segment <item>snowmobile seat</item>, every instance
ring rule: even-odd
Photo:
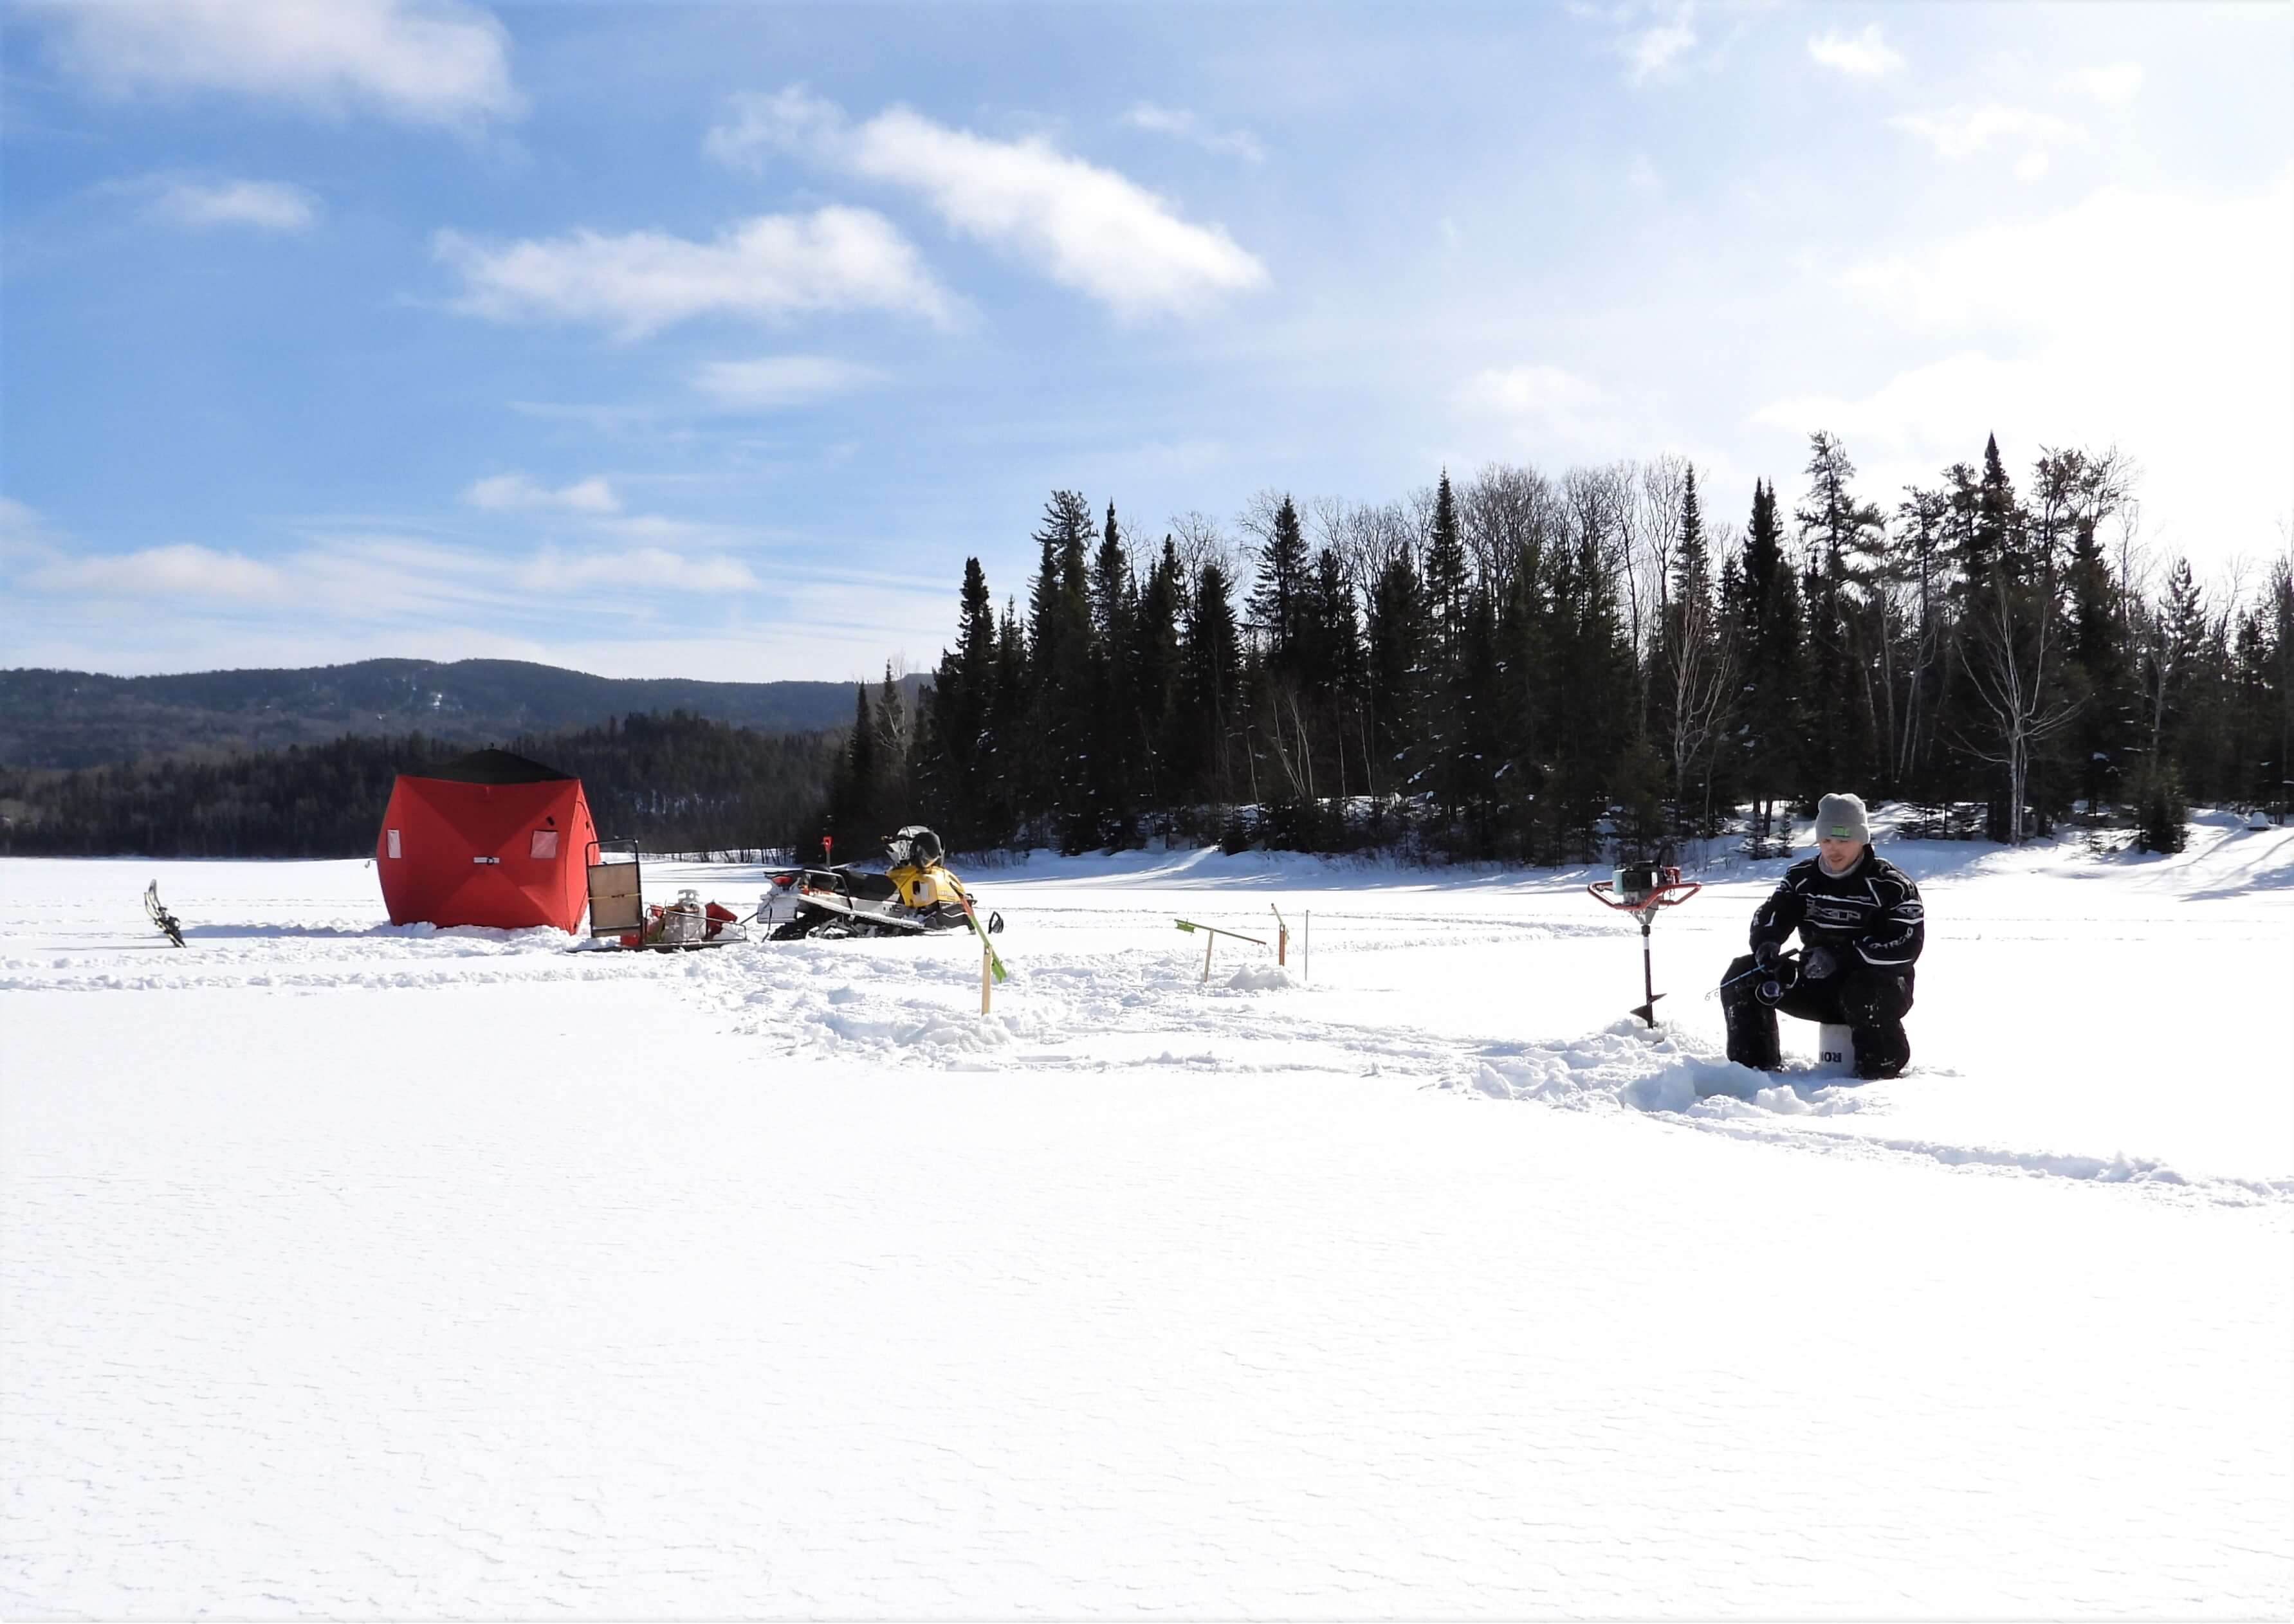
[[[888,874],[858,870],[840,868],[833,872],[836,884],[834,889],[848,889],[850,899],[856,903],[891,901],[899,897],[898,887]]]

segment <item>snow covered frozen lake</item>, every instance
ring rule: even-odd
[[[1810,1071],[1813,1029],[1788,1021],[1781,1078],[1728,1066],[1712,987],[1781,864],[1740,865],[1655,926],[1661,1031],[1640,1031],[1638,932],[1582,894],[1589,873],[1446,873],[1213,852],[1053,861],[973,873],[1013,976],[983,1020],[971,939],[759,944],[685,956],[572,951],[561,934],[388,928],[367,864],[0,861],[0,1611],[10,1616],[2283,1616],[2294,1609],[2294,833],[2209,820],[2177,859],[1887,844],[1924,887],[1931,921],[1907,1077],[1858,1087]],[[1209,986],[1177,915],[1263,935],[1273,905],[1313,934],[1311,978],[1222,942]],[[650,864],[647,887],[753,906],[756,870]],[[188,930],[179,952],[147,927],[137,896],[152,877]]]

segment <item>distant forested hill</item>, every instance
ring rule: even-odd
[[[15,855],[338,858],[370,853],[395,776],[461,754],[468,746],[419,733],[366,737],[346,735],[323,743],[249,752],[203,752],[76,769],[0,767],[0,853]],[[616,718],[599,727],[508,738],[508,748],[580,777],[601,835],[638,838],[653,851],[737,850],[808,844],[818,836],[832,765],[843,741],[839,732],[761,733],[681,713]]]
[[[128,678],[37,669],[0,670],[0,766],[22,768],[87,767],[199,749],[242,750],[326,743],[346,736],[422,735],[451,745],[503,744],[515,735],[584,727],[632,713],[682,712],[765,734],[811,732],[849,725],[854,702],[850,683],[798,681],[745,683],[610,678],[524,662],[380,659],[324,668],[236,670]]]

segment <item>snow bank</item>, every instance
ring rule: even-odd
[[[1226,982],[1228,988],[1247,991],[1265,991],[1289,989],[1296,985],[1286,969],[1276,965],[1250,965],[1237,970]]]

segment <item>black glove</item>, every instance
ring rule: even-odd
[[[1781,952],[1780,943],[1772,941],[1760,943],[1754,947],[1753,955],[1755,964],[1763,970],[1772,971],[1777,967]]]
[[[1802,955],[1802,969],[1803,976],[1810,979],[1824,979],[1834,974],[1838,964],[1829,950],[1822,946],[1807,948]]]

